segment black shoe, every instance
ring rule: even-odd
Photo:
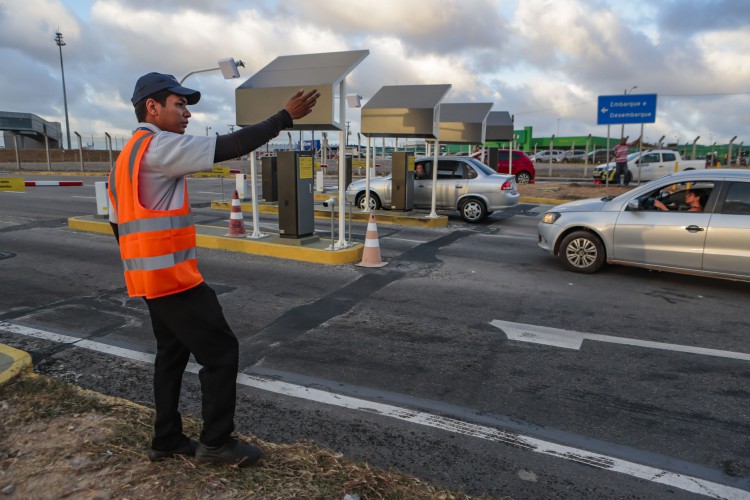
[[[195,456],[198,461],[213,463],[222,463],[236,466],[240,468],[250,466],[259,460],[262,456],[262,451],[256,447],[239,441],[231,437],[227,442],[220,446],[216,447],[210,447],[200,443],[196,451]]]
[[[150,461],[158,461],[178,455],[195,456],[199,443],[195,440],[185,437],[178,447],[171,450],[164,451],[152,449],[149,450],[148,457]]]

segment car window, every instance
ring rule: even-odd
[[[662,157],[664,162],[669,161],[676,161],[676,155],[673,153],[663,153]]]
[[[483,163],[475,159],[469,159],[467,160],[475,170],[480,171],[486,175],[492,175],[497,174],[497,171],[489,167]]]
[[[638,198],[640,209],[665,213],[672,212],[682,212],[699,213],[704,211],[714,187],[713,182],[699,181],[689,181],[687,182],[673,184],[656,189]],[[693,208],[688,204],[687,195],[689,191],[696,194],[700,201],[700,209]],[[667,211],[660,208],[661,204],[666,205]]]
[[[642,159],[642,163],[646,164],[649,163],[657,163],[661,160],[658,153],[651,153],[649,154],[643,155]]]
[[[426,161],[416,162],[415,167],[415,172],[416,170],[416,165],[422,165],[424,169],[425,174],[425,178],[432,178],[432,160],[428,160]]]
[[[750,183],[746,182],[734,182],[730,184],[721,212],[723,214],[746,215],[750,215]]]
[[[438,161],[437,179],[450,179],[454,178],[454,173],[456,169],[457,165],[457,161],[445,160]],[[461,176],[459,170],[459,178]]]
[[[508,151],[499,151],[498,154],[498,160],[501,161],[508,161],[509,159],[509,155]],[[514,152],[514,157],[516,156]]]
[[[463,167],[465,171],[465,178],[472,179],[473,179],[479,176],[478,175],[476,171],[468,165],[463,165]]]
[[[513,154],[513,158],[516,159],[523,160],[525,155],[522,153],[518,152],[514,152]]]

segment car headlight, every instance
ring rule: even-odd
[[[560,218],[561,214],[556,212],[546,212],[542,218],[541,222],[549,224],[551,224],[558,220]]]

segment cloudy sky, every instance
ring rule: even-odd
[[[750,145],[750,4],[743,0],[342,0],[0,0],[0,111],[30,112],[65,125],[59,53],[54,37],[58,28],[64,37],[63,55],[71,132],[76,131],[85,137],[129,136],[135,121],[130,98],[137,77],[152,70],[174,74],[179,79],[194,70],[215,67],[219,58],[232,57],[245,63],[240,79],[224,80],[218,71],[190,76],[184,85],[201,90],[203,97],[193,112],[188,134],[226,133],[235,121],[234,89],[278,56],[365,49],[371,53],[347,78],[347,93],[359,93],[365,101],[384,85],[415,84],[452,84],[445,102],[493,102],[493,109],[513,113],[517,129],[532,125],[535,136],[606,135],[606,126],[596,125],[597,96],[619,94],[636,86],[632,93],[658,94],[657,123],[645,126],[646,139],[685,143],[701,135],[700,143],[726,143],[733,136]],[[359,110],[347,111],[355,139],[359,128]],[[625,134],[637,137],[638,125],[630,125]]]

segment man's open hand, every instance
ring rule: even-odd
[[[304,90],[300,90],[288,101],[284,107],[289,113],[294,121],[295,120],[302,118],[310,113],[317,102],[317,100],[320,95],[316,89],[304,94]]]

